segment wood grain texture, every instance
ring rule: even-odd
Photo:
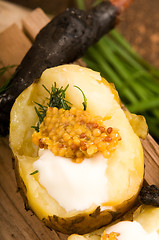
[[[144,151],[145,169],[145,178],[146,182],[150,185],[154,184],[158,186],[159,188],[159,146],[149,134],[146,139],[141,141],[143,146]]]
[[[18,5],[13,4],[10,2],[0,0],[0,32],[1,32],[7,29],[12,23],[16,23],[21,30],[22,28],[22,26],[21,19],[25,17],[24,16],[29,14],[30,10],[30,9],[22,7]]]
[[[58,239],[66,240],[66,235],[52,231],[46,227],[44,225],[35,215],[33,215],[31,211],[25,211],[24,204],[20,195],[17,191],[17,186],[13,169],[12,164],[12,154],[8,142],[8,137],[0,139],[0,240],[8,240],[12,239],[21,240],[25,239],[26,240],[31,240],[43,239],[47,240],[54,239]]]
[[[12,166],[12,154],[10,148],[9,149],[8,137],[0,139],[0,240],[9,240],[13,239],[20,240],[49,240],[53,239],[58,240],[66,240],[67,236],[63,234],[52,231],[45,227],[41,221],[30,211],[25,211],[23,201],[20,195],[17,191],[17,187],[13,169]],[[5,45],[7,40],[9,46],[5,48],[7,51],[2,48],[3,56],[3,59],[0,53],[0,61],[4,64],[15,64],[19,63],[31,44],[27,37],[14,25],[5,31],[6,37],[4,37],[4,33],[0,35],[0,43]],[[153,139],[149,134],[148,136],[142,143],[144,148],[145,164],[145,179],[148,184],[155,184],[159,186],[159,148],[157,143]],[[30,33],[30,38],[34,39],[37,33],[49,19],[45,16],[43,20],[43,14],[40,10],[35,10],[23,20],[25,32]],[[11,47],[9,40],[11,36],[11,39],[15,38],[15,43]],[[36,16],[36,23],[35,20],[35,14]],[[12,33],[14,28],[14,34]],[[18,37],[22,35],[24,37]],[[21,32],[19,35],[19,31]],[[82,63],[80,61],[78,63]]]

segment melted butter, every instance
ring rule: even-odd
[[[39,181],[42,186],[45,187],[50,196],[51,196],[68,212],[72,210],[77,210],[81,211],[89,208],[93,204],[97,205],[101,205],[102,202],[106,202],[108,200],[107,191],[107,176],[106,178],[107,159],[101,154],[97,154],[91,158],[85,159],[79,164],[73,162],[72,159],[56,156],[49,150],[40,150],[39,152],[40,158],[34,163],[34,167],[39,171]]]
[[[147,233],[144,229],[138,222],[134,221],[133,222],[127,221],[122,221],[105,229],[105,233],[110,234],[111,232],[115,232],[120,234],[117,238],[117,240],[159,240],[159,235],[156,231],[150,232],[152,233]],[[101,239],[102,240],[104,240],[104,233]]]

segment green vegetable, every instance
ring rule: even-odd
[[[30,173],[30,175],[33,175],[39,172],[38,170],[33,171],[35,172]]]
[[[63,90],[63,87],[59,88],[56,87],[56,82],[54,82],[54,87],[53,85],[50,92],[43,84],[44,89],[49,93],[49,97],[47,98],[48,102],[46,105],[42,105],[36,102],[34,103],[40,108],[35,107],[36,114],[38,115],[39,120],[36,126],[32,126],[38,133],[39,131],[39,127],[43,120],[46,115],[46,114],[48,107],[57,107],[58,109],[62,108],[66,110],[68,110],[70,109],[72,104],[65,99],[65,93],[69,86],[68,84]],[[84,93],[78,86],[73,86],[77,88],[81,91],[81,92],[84,98],[84,102],[82,103],[84,107],[84,110],[86,110],[87,106],[87,99]]]
[[[46,106],[44,106],[36,102],[34,103],[36,104],[40,107],[39,108],[35,107],[35,110],[38,116],[39,120],[36,126],[32,126],[37,132],[39,131],[39,127],[43,120],[46,115],[46,114],[48,107],[57,107],[58,109],[62,108],[66,110],[69,110],[71,107],[68,105],[73,105],[71,103],[66,100],[65,99],[65,93],[69,85],[66,86],[64,90],[63,87],[59,88],[56,87],[56,82],[55,82],[50,91],[43,85],[44,89],[49,93],[49,98],[47,98],[48,102]]]
[[[101,38],[99,42],[89,48],[83,58],[87,65],[89,67],[96,71],[100,72],[102,76],[110,82],[114,83],[122,101],[129,110],[135,113],[144,115],[147,121],[151,135],[159,142],[159,70],[147,62],[138,55],[131,46],[117,30],[113,30],[110,34]],[[83,0],[76,1],[79,8],[82,6],[82,9],[86,8]],[[93,5],[98,4],[101,0],[96,0]]]
[[[73,86],[77,88],[81,91],[81,92],[83,96],[84,100],[84,102],[82,103],[84,107],[84,110],[86,110],[87,106],[87,99],[84,93],[78,86]]]
[[[76,3],[79,9],[84,10],[85,10],[85,5],[84,1],[78,0],[76,0]]]
[[[149,64],[139,56],[117,30],[113,30],[109,35],[105,36],[96,44],[89,48],[83,58],[87,65],[89,67],[97,71],[101,72],[101,75],[109,81],[114,83],[119,93],[120,97],[122,101],[129,110],[135,113],[144,115],[147,121],[150,131],[151,135],[159,142],[159,70]]]

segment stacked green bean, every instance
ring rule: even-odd
[[[159,70],[155,68],[142,59],[132,48],[126,40],[119,34],[117,30],[113,30],[109,35],[105,36],[96,44],[88,49],[83,59],[86,62],[87,66],[97,71],[101,72],[101,75],[109,81],[114,83],[116,88],[118,91],[121,99],[124,104],[131,112],[144,115],[147,121],[151,135],[159,142]]]

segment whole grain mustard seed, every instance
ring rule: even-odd
[[[55,107],[53,108],[49,107],[47,111],[46,116],[41,124],[40,123],[39,132],[35,132],[32,136],[33,143],[37,145],[41,148],[48,149],[52,151],[54,155],[57,155],[63,157],[71,158],[74,162],[78,163],[82,162],[84,158],[88,158],[93,156],[96,152],[101,152],[105,158],[109,158],[112,152],[114,152],[118,143],[121,139],[118,130],[111,127],[105,128],[107,127],[103,125],[103,121],[101,117],[92,115],[87,111],[77,109],[73,107],[69,110],[59,109]]]

